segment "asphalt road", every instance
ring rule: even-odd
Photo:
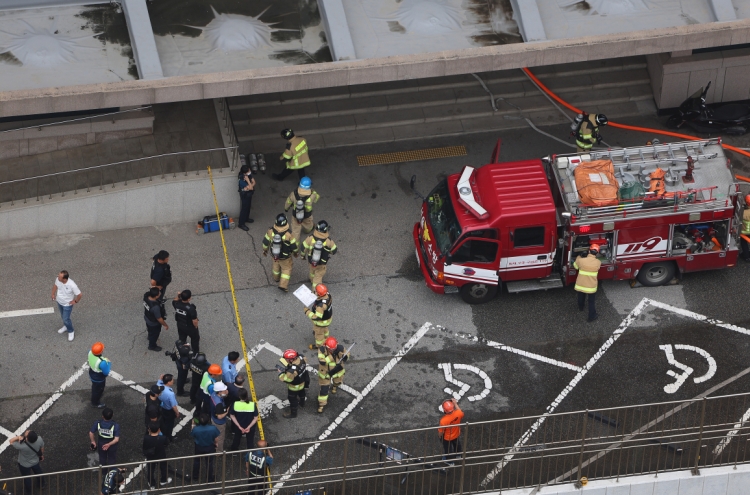
[[[746,263],[731,269],[686,275],[679,285],[656,288],[632,288],[625,282],[603,282],[598,300],[599,321],[590,325],[577,310],[573,288],[513,295],[504,293],[486,305],[469,307],[456,296],[438,296],[426,289],[414,257],[411,228],[418,219],[420,201],[408,188],[409,177],[417,174],[417,188],[425,194],[444,175],[458,172],[466,163],[478,166],[488,161],[497,137],[503,138],[502,160],[512,160],[568,151],[563,146],[528,129],[422,141],[326,150],[313,153],[313,186],[321,195],[314,218],[328,220],[340,251],[332,260],[325,280],[336,301],[331,333],[348,346],[356,342],[344,381],[353,390],[333,395],[323,415],[308,406],[294,422],[283,418],[279,407],[272,405],[263,422],[267,436],[273,444],[314,440],[341,416],[332,438],[436,425],[440,415],[437,408],[449,388],[458,393],[462,385],[448,382],[447,377],[470,386],[460,402],[470,422],[543,413],[585,368],[586,372],[559,401],[558,412],[690,398],[747,368],[750,333],[722,328],[699,320],[698,314],[750,329],[746,285],[750,268]],[[174,225],[0,243],[0,272],[5,283],[0,311],[53,307],[49,294],[57,271],[67,269],[83,291],[83,300],[72,312],[77,338],[71,343],[55,331],[62,325],[57,313],[0,319],[0,372],[4,378],[0,394],[0,427],[12,433],[26,422],[46,440],[46,471],[96,465],[88,450],[87,430],[101,413],[88,405],[89,380],[84,372],[54,401],[49,398],[84,364],[90,344],[101,340],[117,374],[147,388],[163,373],[173,372],[173,363],[161,353],[148,352],[140,299],[147,287],[151,256],[160,249],[169,250],[174,277],[170,292],[191,288],[201,323],[202,348],[213,363],[240,347],[219,234],[196,236],[193,225]],[[315,360],[306,347],[312,336],[311,325],[295,297],[278,291],[270,279],[270,259],[260,256],[260,241],[294,185],[292,178],[281,184],[261,175],[253,205],[250,235],[235,229],[226,236],[245,338],[250,350],[266,342],[250,362],[258,397],[268,403],[287,394],[275,375],[276,349],[296,348]],[[142,394],[110,377],[104,397],[122,427],[119,461],[139,461],[143,415]],[[356,155],[465,144],[469,156],[358,168]],[[676,379],[668,375],[667,344],[675,359],[694,371],[672,394],[664,389]],[[609,129],[604,136],[612,146],[642,144],[645,136]],[[750,391],[749,376],[730,382],[715,395]],[[169,455],[191,454],[192,444],[183,428]],[[4,474],[15,472],[14,450],[0,447]],[[306,266],[295,261],[292,289],[307,281]],[[166,350],[176,338],[173,316],[160,341]],[[406,346],[410,351],[379,380],[379,373]],[[657,303],[644,303],[631,323],[622,323],[645,297]],[[734,168],[750,172],[748,161],[731,157]],[[682,346],[701,348],[713,357],[715,368],[698,352]],[[566,126],[544,128],[557,136],[567,136]],[[314,407],[318,387],[314,380],[309,392]],[[358,407],[342,417],[345,407],[356,399]],[[642,118],[631,123],[654,126],[653,119]],[[190,403],[183,397],[179,402],[187,411]],[[42,415],[34,414],[47,401]],[[355,397],[368,388],[367,397]],[[612,340],[615,330],[625,330]]]

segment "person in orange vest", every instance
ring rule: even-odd
[[[600,248],[598,244],[591,244],[589,248],[588,255],[584,257],[579,255],[574,262],[573,267],[578,270],[578,274],[574,288],[578,293],[578,305],[579,311],[584,311],[586,296],[588,296],[589,313],[588,318],[588,322],[593,322],[598,318],[595,305],[595,296],[598,286],[598,272],[601,266],[601,262],[597,258]]]
[[[462,452],[462,447],[460,441],[460,426],[448,426],[451,425],[459,425],[462,421],[464,417],[464,412],[459,408],[456,399],[444,400],[442,404],[444,414],[440,421],[440,428],[438,428],[438,434],[441,439],[444,453],[442,457],[450,466],[454,464],[451,459],[455,459],[459,457],[459,452]]]

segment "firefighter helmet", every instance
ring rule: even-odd
[[[325,341],[324,345],[329,349],[334,350],[338,347],[338,343],[336,339],[333,337],[328,337]]]
[[[222,370],[220,365],[216,364],[212,364],[209,366],[208,373],[211,375],[220,375],[222,374]]]
[[[603,114],[597,114],[595,117],[595,121],[597,125],[604,126],[608,125],[608,118]]]
[[[286,216],[282,213],[281,213],[276,216],[275,223],[275,225],[279,227],[283,227],[288,225],[288,221]]]
[[[281,131],[281,137],[288,140],[294,137],[295,135],[293,130],[289,128],[286,128]]]
[[[454,404],[452,400],[444,400],[442,404],[443,411],[447,414],[451,413],[455,410]]]
[[[93,344],[91,348],[91,352],[95,355],[101,355],[104,349],[104,344],[100,342],[97,342]]]
[[[319,232],[323,233],[327,233],[329,231],[330,227],[328,223],[324,220],[321,220],[316,224],[315,229]]]
[[[328,294],[328,292],[327,287],[323,284],[319,284],[317,285],[316,285],[315,289],[317,296],[322,297]]]
[[[600,246],[597,244],[591,244],[589,248],[590,253],[594,254],[594,255],[598,254],[600,250]]]
[[[311,189],[311,185],[312,183],[310,178],[308,177],[304,177],[300,180],[299,185],[299,187],[303,189]]]
[[[292,349],[286,349],[283,354],[283,358],[287,360],[287,361],[291,361],[295,360],[298,356],[298,352]]]
[[[205,353],[200,352],[195,356],[195,360],[197,364],[203,364],[206,362],[206,358]]]
[[[750,194],[749,194],[745,196],[744,200],[746,205],[750,205]]]

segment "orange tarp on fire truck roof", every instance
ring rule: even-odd
[[[518,218],[524,225],[536,221],[535,215],[543,214],[546,216],[551,214],[554,220],[555,205],[543,165],[539,159],[485,165],[477,169],[472,178],[472,186],[478,201],[490,214],[488,220],[478,220],[472,213],[458,207],[456,213],[463,228],[479,228],[501,220],[507,225],[514,225],[518,223],[508,219]],[[456,196],[456,181],[448,184],[452,195]]]
[[[596,206],[604,206],[617,205],[619,202],[619,185],[617,179],[614,174],[614,167],[611,160],[596,160],[582,162],[574,169],[575,183],[581,203],[585,205]]]

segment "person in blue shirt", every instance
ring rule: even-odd
[[[219,430],[214,426],[210,424],[211,419],[209,415],[205,413],[201,413],[199,417],[199,424],[192,423],[192,429],[190,435],[194,440],[195,446],[194,455],[215,453],[218,445]],[[204,459],[208,461],[208,470],[207,474],[209,483],[215,481],[214,464],[215,456],[211,455],[206,457],[198,457],[194,458],[192,473],[192,478],[193,482],[200,482],[201,460]]]
[[[219,451],[223,451],[224,441],[225,439],[228,410],[224,401],[228,394],[227,386],[222,382],[216,382],[214,386],[213,392],[210,396],[210,414],[213,424],[219,429],[220,435],[218,442],[218,447]],[[217,412],[221,408],[221,413]],[[222,418],[218,418],[219,414]]]
[[[227,384],[230,383],[234,383],[236,377],[238,373],[236,365],[240,358],[240,354],[235,351],[230,351],[228,355],[224,357],[221,365],[223,381]]]
[[[271,467],[273,463],[273,456],[265,440],[259,440],[257,443],[257,449],[247,453],[244,458],[246,465],[246,473],[248,477],[248,482],[249,488],[248,495],[263,495],[266,490],[271,488],[266,484],[266,469]]]
[[[164,389],[159,396],[161,403],[162,412],[161,423],[161,431],[171,442],[172,438],[172,433],[176,421],[180,415],[175,394],[172,388],[174,381],[173,375],[169,374],[163,374],[157,382],[157,386],[163,386]]]
[[[92,451],[98,451],[100,465],[101,467],[116,465],[117,445],[120,439],[120,425],[112,420],[114,411],[110,408],[105,408],[102,413],[102,419],[95,422],[92,426],[89,432],[89,437]]]
[[[104,348],[104,344],[100,342],[96,342],[92,346],[88,356],[89,376],[92,383],[91,396],[91,403],[93,407],[103,408],[107,406],[99,400],[103,394],[106,382],[106,378],[109,374],[111,369],[111,363],[107,358],[103,358],[102,355]]]

